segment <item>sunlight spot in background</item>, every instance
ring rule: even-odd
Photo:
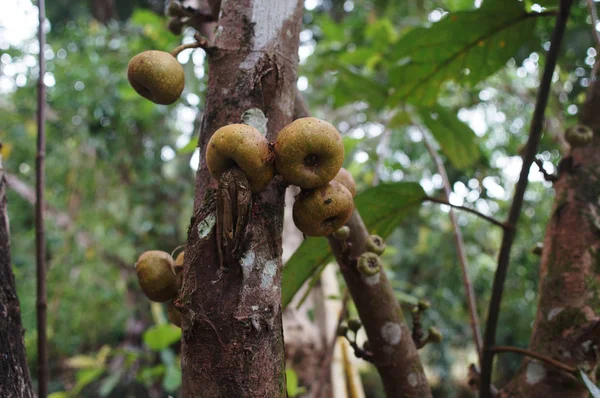
[[[26,40],[31,38],[36,34],[38,23],[38,9],[32,4],[30,0],[13,0],[2,2],[2,13],[0,13],[0,50],[6,50],[11,46],[17,46],[21,44]]]
[[[161,148],[161,159],[165,162],[167,162],[171,160],[175,157],[176,154],[172,147],[168,146],[165,146]]]
[[[200,160],[200,152],[198,148],[196,148],[196,149],[190,160],[190,167],[195,171],[197,171],[199,166]]]
[[[311,10],[315,9],[318,6],[322,4],[322,1],[320,0],[306,0],[305,3],[305,8],[310,11]]]
[[[305,76],[301,76],[298,78],[297,85],[298,90],[303,91],[305,91],[308,87],[308,80]]]

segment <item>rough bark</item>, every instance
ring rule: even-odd
[[[253,196],[251,216],[241,243],[242,253],[236,264],[229,264],[230,271],[219,278],[219,259],[217,251],[215,231],[216,214],[215,195],[217,184],[210,176],[203,155],[197,175],[194,211],[189,230],[184,269],[184,282],[178,305],[183,312],[182,363],[184,397],[285,397],[285,382],[281,308],[281,240],[285,184],[277,178],[262,192]],[[209,79],[206,107],[198,146],[202,155],[212,134],[221,126],[239,122],[243,111],[260,108],[268,118],[267,137],[272,142],[279,130],[292,121],[296,76],[297,54],[303,2],[299,0],[232,0],[223,2],[215,43],[216,49],[209,51]]]
[[[14,276],[11,267],[9,231],[9,221],[7,211],[7,194],[6,181],[0,158],[0,332],[0,397],[34,397],[29,371],[27,364],[23,337],[24,331],[22,327],[19,301],[17,296]]]
[[[530,347],[532,351],[543,354],[566,364],[587,369],[590,375],[594,375],[599,363],[598,352],[600,345],[600,201],[600,115],[600,82],[596,81],[588,92],[588,97],[581,111],[580,122],[591,127],[596,132],[592,144],[582,148],[574,148],[562,162],[561,172],[555,185],[556,195],[552,215],[546,230],[540,272],[539,300]],[[504,395],[514,397],[542,397],[549,396],[588,397],[588,391],[573,375],[536,360],[526,359],[519,373],[503,391]]]
[[[401,309],[390,284],[383,270],[373,276],[365,277],[347,260],[356,258],[365,252],[365,243],[368,236],[367,230],[357,210],[346,224],[351,230],[349,241],[351,245],[349,254],[345,254],[342,243],[331,236],[329,242],[365,329],[374,356],[373,361],[383,382],[387,397],[431,397],[431,392],[413,340],[411,331],[405,320]]]

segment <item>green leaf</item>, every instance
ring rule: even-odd
[[[411,119],[409,113],[403,109],[399,110],[398,110],[390,120],[388,124],[388,128],[395,128],[403,126],[405,126],[411,123]]]
[[[368,103],[371,108],[376,109],[380,109],[384,107],[388,96],[386,88],[372,77],[366,76],[354,68],[344,65],[339,65],[338,70],[338,74],[335,87],[335,97],[334,106],[339,107],[352,102],[363,101]]]
[[[77,396],[81,390],[91,383],[95,381],[104,373],[105,369],[103,368],[98,368],[94,369],[89,369],[81,370],[76,373],[76,378],[77,382],[75,386],[71,392],[74,396]]]
[[[538,4],[543,7],[548,8],[558,8],[560,0],[535,0],[534,3]]]
[[[98,391],[99,395],[102,397],[108,396],[117,385],[121,378],[123,374],[123,370],[121,370],[105,378],[102,382]]]
[[[69,394],[67,392],[61,391],[59,392],[55,392],[48,395],[48,398],[69,398]]]
[[[330,248],[326,239],[313,237],[306,239],[287,262],[284,267],[282,281],[282,304],[284,309],[290,303],[296,293],[307,279],[321,266],[332,260],[332,254]]]
[[[408,214],[415,212],[420,205],[425,194],[422,188],[418,183],[410,182],[399,182],[397,183],[383,183],[377,186],[365,190],[355,197],[355,206],[359,211],[366,227],[371,234],[377,234],[386,239]]]
[[[196,140],[193,136],[190,141],[184,147],[180,148],[177,152],[177,154],[188,154],[192,153],[196,150],[198,143],[197,138]]]
[[[397,183],[385,183],[365,190],[355,197],[355,206],[359,211],[367,229],[371,233],[380,235],[385,239],[400,223],[407,215],[415,211],[420,205],[425,194],[422,188],[418,183],[410,182],[401,182]],[[307,238],[288,261],[283,270],[282,293],[282,304],[284,308],[289,304],[294,296],[308,278],[323,265],[332,259],[332,254],[326,238]],[[382,200],[382,198],[393,198],[393,200]]]
[[[286,369],[285,374],[286,372],[286,376],[287,392],[289,397],[292,398],[297,396],[299,388],[298,387],[298,377],[296,373],[293,369]]]
[[[177,341],[181,338],[181,329],[171,324],[159,324],[151,327],[143,333],[143,342],[153,351],[161,351]]]
[[[580,371],[580,375],[583,381],[591,394],[593,398],[600,398],[600,388],[597,387],[590,379],[587,375],[586,373],[581,370]]]
[[[167,366],[165,374],[162,384],[165,390],[169,392],[173,392],[177,390],[181,386],[182,380],[181,370],[175,366]]]
[[[474,8],[474,0],[445,0],[445,4],[447,9],[454,12],[457,11],[472,9]]]
[[[421,105],[433,105],[436,101],[440,88],[445,81],[453,80],[460,84],[475,84],[500,69],[519,50],[523,38],[532,35],[538,14],[525,12],[521,3],[514,0],[502,1],[500,13],[496,2],[477,10],[451,13],[430,28],[416,28],[405,35],[392,47],[391,60],[397,64],[390,71],[390,82],[396,90],[389,103],[392,107],[404,101]]]
[[[458,169],[464,169],[470,166],[479,159],[480,154],[475,135],[469,126],[458,119],[456,115],[448,109],[438,104],[427,109],[421,109],[419,112],[423,122],[427,127],[440,145],[443,153],[446,155],[454,167]]]

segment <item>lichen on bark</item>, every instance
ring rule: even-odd
[[[183,289],[178,304],[184,315],[182,325],[182,392],[184,397],[284,397],[286,393],[281,312],[281,238],[285,184],[276,177],[263,192],[253,195],[248,222],[238,244],[238,254],[227,257],[229,271],[220,276],[215,231],[203,237],[193,231],[215,211],[213,199],[217,184],[208,173],[205,157],[201,157],[196,183],[194,214],[186,248]],[[241,0],[224,2],[214,44],[215,48],[209,56],[209,77],[206,106],[199,139],[199,148],[203,155],[210,137],[217,129],[227,124],[240,123],[244,111],[259,108],[267,118],[267,140],[273,141],[277,133],[292,120],[296,77],[297,54],[303,4],[301,0]]]

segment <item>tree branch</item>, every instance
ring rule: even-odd
[[[374,363],[382,380],[387,397],[410,396],[417,396],[421,398],[431,397],[431,392],[409,328],[404,318],[402,310],[394,294],[393,289],[383,270],[370,279],[365,279],[355,267],[348,260],[355,259],[365,251],[365,242],[369,234],[360,216],[356,208],[346,225],[350,227],[350,235],[345,245],[332,237],[327,238],[347,285],[348,290],[355,304],[371,345],[374,357]],[[294,119],[311,116],[301,94],[296,90]],[[393,330],[403,337],[393,345],[382,336],[382,330]]]
[[[45,34],[44,30],[45,14],[45,0],[39,0],[38,5],[39,14],[38,27],[39,55],[39,71],[37,105],[37,127],[36,185],[35,221],[36,241],[36,285],[37,301],[36,305],[37,313],[37,340],[38,352],[37,357],[38,375],[38,394],[39,398],[45,398],[48,393],[48,361],[47,338],[46,332],[47,324],[46,258],[46,250],[44,216],[45,162],[46,139],[45,134],[45,127],[46,89],[44,81],[45,71]]]
[[[482,341],[476,304],[473,288],[468,272],[468,261],[466,255],[462,233],[455,214],[452,207],[449,212],[450,219],[453,229],[455,239],[455,243],[459,260],[461,267],[462,277],[470,320],[470,324],[472,331],[474,344],[476,349],[480,366],[482,354]],[[423,134],[424,143],[428,151],[432,157],[439,173],[442,178],[446,200],[448,200],[452,191],[450,182],[443,162],[437,151],[430,142],[427,134]]]
[[[476,210],[471,208],[460,205],[455,205],[447,201],[447,200],[426,196],[423,200],[445,205],[468,212],[474,214],[483,219],[491,223],[504,229],[511,229],[511,227],[507,224],[499,221]]]
[[[560,369],[570,373],[576,373],[577,369],[573,367],[551,358],[546,356],[529,350],[516,347],[508,346],[496,346],[489,349],[492,353],[510,352],[521,354],[526,356],[540,360],[546,363],[554,366]]]
[[[523,203],[524,194],[527,187],[529,171],[534,159],[541,137],[545,110],[548,100],[552,78],[557,61],[560,47],[571,7],[572,0],[561,0],[559,11],[552,36],[550,48],[546,57],[546,62],[537,96],[536,104],[530,128],[530,132],[523,158],[523,163],[513,200],[509,213],[506,225],[516,226],[519,219]],[[485,332],[480,391],[480,398],[490,398],[491,375],[493,360],[493,352],[488,349],[495,345],[496,331],[504,285],[510,260],[510,253],[516,234],[516,228],[505,228],[498,260],[498,264],[494,279]]]

